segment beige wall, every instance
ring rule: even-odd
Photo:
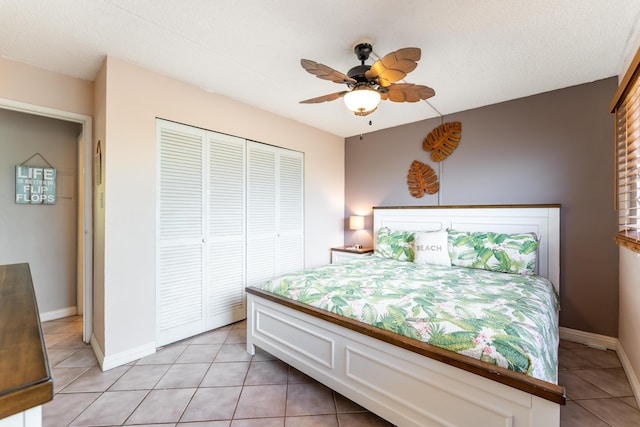
[[[618,337],[624,353],[629,360],[630,368],[633,372],[627,372],[636,394],[636,398],[640,401],[640,356],[640,255],[622,247],[618,250],[620,254],[619,307],[619,333]],[[630,43],[624,64],[619,75],[619,81],[623,78],[634,56],[640,47],[640,26],[635,36]]]
[[[625,353],[632,367],[637,382],[640,373],[640,261],[640,254],[631,251],[625,248],[620,248],[620,280],[619,327],[619,339]]]
[[[97,230],[104,226],[104,263],[103,278],[96,280],[96,287],[103,290],[102,301],[95,302],[104,306],[104,337],[100,343],[106,359],[124,360],[126,356],[153,346],[155,337],[156,155],[155,121],[158,117],[304,152],[305,158],[305,262],[308,267],[329,262],[329,246],[343,244],[342,225],[344,206],[344,139],[151,72],[115,58],[108,58],[102,71],[105,91],[96,95],[98,105],[105,101],[105,110],[96,117],[96,138],[102,140],[105,163],[104,187],[97,190],[97,199],[104,192],[104,224],[95,225]],[[99,124],[103,119],[105,124],[102,131]],[[101,81],[96,86],[101,92]]]
[[[93,82],[67,76],[31,66],[0,57],[0,98],[8,99],[44,107],[91,116],[93,112]]]
[[[94,136],[92,153],[96,153],[98,140],[100,141],[103,163],[100,185],[95,185],[96,181],[94,179],[93,208],[93,328],[92,332],[95,339],[95,345],[100,346],[104,355],[103,347],[105,343],[105,326],[106,322],[105,315],[104,262],[105,235],[104,192],[105,187],[104,182],[104,158],[106,154],[104,143],[105,139],[106,75],[106,63],[101,69],[95,81],[94,104]]]
[[[113,58],[106,60],[94,83],[0,58],[0,99],[94,117],[93,148],[101,140],[103,159],[102,183],[94,190],[94,263],[93,342],[112,367],[155,347],[155,275],[156,163],[155,118],[159,117],[300,151],[305,152],[305,262],[308,267],[329,262],[329,247],[343,244],[344,180],[344,139],[156,74]]]

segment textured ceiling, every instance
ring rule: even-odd
[[[0,56],[93,81],[106,55],[114,56],[154,71],[344,137],[447,114],[618,75],[632,40],[637,37],[640,18],[640,0],[433,0],[427,1],[329,0],[0,0]],[[357,61],[352,51],[353,42],[364,37],[372,40],[377,57],[404,47],[420,47],[423,55],[418,67],[405,78],[409,82],[433,87],[437,95],[426,102],[400,104],[383,101],[376,112],[364,118],[353,116],[340,100],[322,104],[304,105],[297,101],[342,90],[345,86],[316,78],[300,68],[300,58],[312,59],[346,73]]]

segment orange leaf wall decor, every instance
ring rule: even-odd
[[[423,140],[423,149],[427,151],[431,150],[431,157],[433,161],[440,162],[449,156],[457,147],[461,137],[461,122],[449,122],[441,125],[432,130]]]
[[[439,189],[439,185],[437,176],[431,167],[419,161],[414,160],[409,169],[407,180],[409,191],[412,196],[416,198],[421,198],[425,193],[432,194],[436,193]]]

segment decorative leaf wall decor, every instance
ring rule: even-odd
[[[409,191],[412,196],[416,198],[421,198],[425,193],[432,194],[436,193],[439,189],[438,179],[433,169],[429,166],[419,161],[414,160],[409,169],[407,180]]]
[[[432,130],[423,140],[423,149],[427,151],[431,150],[431,158],[436,162],[440,162],[449,156],[457,147],[461,137],[461,122],[449,122],[441,125]]]

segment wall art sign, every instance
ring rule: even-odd
[[[56,204],[56,169],[52,167],[39,167],[20,165],[16,165],[16,193],[15,204],[35,204],[52,205]]]

